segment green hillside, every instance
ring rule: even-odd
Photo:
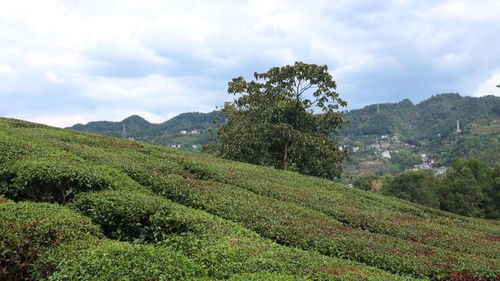
[[[0,251],[0,280],[336,280],[495,280],[500,278],[500,222],[463,217],[374,193],[351,188],[328,181],[295,173],[219,159],[202,153],[192,153],[153,144],[64,130],[12,119],[0,119]]]
[[[70,129],[81,131],[91,132],[103,135],[123,138],[125,132],[125,138],[162,144],[169,146],[173,146],[187,150],[199,150],[201,145],[209,142],[209,138],[208,129],[212,126],[218,112],[214,111],[209,113],[199,113],[197,112],[183,113],[169,120],[159,124],[151,123],[139,116],[135,115],[129,117],[119,122],[102,121],[90,122],[85,125],[81,124],[73,125]]]
[[[345,115],[349,122],[336,138],[350,152],[351,160],[346,166],[346,172],[354,175],[365,172],[379,172],[392,173],[399,172],[423,162],[423,168],[430,167],[449,166],[454,158],[476,158],[489,165],[499,162],[500,148],[499,138],[500,126],[500,97],[490,96],[476,98],[472,97],[463,97],[457,94],[440,94],[432,97],[416,105],[407,99],[397,103],[381,104],[368,106],[361,109],[349,111]],[[457,132],[457,121],[459,122],[460,132]]]

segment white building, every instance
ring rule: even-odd
[[[387,151],[383,151],[381,154],[382,157],[386,159],[390,159],[391,157],[390,151],[386,150]]]
[[[437,167],[436,170],[435,174],[438,175],[444,174],[446,172],[447,168],[448,167],[442,166],[441,167]]]

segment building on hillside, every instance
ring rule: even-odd
[[[381,154],[382,157],[386,159],[390,159],[391,157],[390,151],[386,150],[387,151],[383,151]]]
[[[187,135],[188,132],[185,130],[180,130],[179,133],[181,135]]]
[[[439,167],[437,167],[436,170],[435,174],[438,175],[444,174],[447,170],[447,167],[443,166]]]

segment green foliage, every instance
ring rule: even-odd
[[[358,177],[355,181],[353,185],[355,187],[364,190],[369,190],[373,189],[374,185],[374,181],[381,179],[379,178],[381,177],[373,173],[368,173],[370,174],[364,174]]]
[[[33,267],[37,265],[40,257],[43,253],[64,243],[94,236],[101,236],[100,231],[90,220],[67,209],[60,206],[44,203],[21,202],[23,203],[3,202],[0,207],[0,280],[23,280],[32,276],[44,276],[52,272],[50,267],[44,268],[34,271]]]
[[[244,274],[232,276],[229,280],[230,281],[299,281],[308,280],[308,279],[290,275],[271,273],[260,273],[256,274]]]
[[[442,192],[441,208],[445,210],[464,215],[481,217],[485,216],[493,218],[497,218],[500,211],[498,207],[498,201],[494,201],[498,198],[499,187],[495,177],[493,169],[490,169],[477,160],[473,159],[464,160],[460,159],[456,159],[445,175],[444,182],[445,184]]]
[[[189,225],[175,218],[171,211],[171,207],[160,198],[134,192],[105,191],[98,193],[90,193],[82,194],[73,200],[70,207],[93,219],[93,221],[101,226],[104,233],[109,238],[127,241],[142,242],[147,241],[151,242],[164,240],[165,236],[172,233],[181,234],[189,231]]]
[[[90,241],[90,245],[84,247],[75,243],[60,247],[49,253],[42,263],[57,264],[56,271],[46,279],[50,281],[77,280],[101,280],[105,281],[122,280],[142,280],[146,281],[155,280],[161,281],[165,280],[208,280],[203,267],[180,253],[168,248],[158,247],[147,245],[134,245],[112,241],[101,240],[96,242]]]
[[[335,110],[346,104],[335,91],[336,84],[326,67],[297,62],[292,66],[275,67],[264,73],[254,73],[255,81],[248,82],[242,77],[234,78],[229,84],[228,93],[240,96],[233,102],[225,104],[222,113],[229,120],[220,127],[218,135],[220,143],[213,143],[214,149],[221,157],[245,162],[281,168],[287,170],[291,167],[301,173],[328,178],[339,177],[341,172],[341,163],[345,156],[330,139],[330,135],[343,126],[343,116]],[[320,114],[314,114],[313,109],[321,110]]]
[[[483,217],[495,219],[499,219],[500,209],[500,205],[498,199],[500,198],[499,173],[499,167],[498,163],[494,168],[489,168],[475,159],[455,159],[452,165],[442,177],[432,175],[429,171],[412,171],[401,173],[393,177],[388,177],[384,182],[383,193],[431,207],[437,208],[462,215],[476,217]]]
[[[413,166],[421,163],[422,161],[419,157],[414,154],[405,150],[399,152],[392,155],[391,156],[391,162],[398,166],[400,170],[405,170],[405,169],[413,167]]]
[[[49,155],[43,158],[27,158],[12,162],[6,165],[0,165],[0,193],[15,200],[26,200],[56,202],[64,204],[78,193],[84,191],[118,188],[122,188],[135,185],[127,177],[115,170],[105,167],[97,165],[92,165],[75,157],[69,157],[64,155]]]
[[[438,208],[439,206],[439,199],[438,194],[440,187],[440,183],[433,175],[426,171],[410,171],[408,172],[400,173],[386,182],[383,187],[383,193],[431,207]]]

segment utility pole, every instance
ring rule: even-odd
[[[377,114],[381,113],[380,112],[380,108],[378,103],[377,105]]]
[[[122,129],[122,133],[124,140],[126,137],[126,127],[124,123]]]
[[[457,126],[456,133],[458,133],[456,134],[461,133],[460,124],[459,125],[459,120],[457,120]]]

